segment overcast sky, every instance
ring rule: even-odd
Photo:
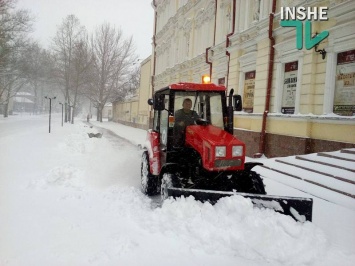
[[[152,0],[18,0],[18,7],[27,9],[36,17],[36,21],[34,25],[34,30],[33,37],[39,41],[46,48],[47,48],[56,32],[57,27],[67,15],[74,14],[87,29],[90,33],[97,26],[105,22],[108,22],[116,26],[121,28],[125,37],[133,36],[134,41],[136,48],[136,52],[140,59],[144,59],[150,55],[152,50],[151,45],[153,33],[154,11],[151,5]]]

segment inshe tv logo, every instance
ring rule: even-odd
[[[283,27],[296,27],[296,48],[300,50],[303,48],[303,25],[305,28],[304,38],[305,48],[308,50],[312,48],[318,44],[329,36],[329,31],[323,31],[312,38],[312,26],[311,21],[327,21],[328,19],[327,15],[328,7],[281,7],[281,20],[280,25]],[[303,23],[304,19],[306,21]]]

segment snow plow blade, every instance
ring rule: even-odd
[[[250,199],[255,206],[259,208],[267,208],[275,210],[277,212],[293,217],[296,221],[303,222],[308,221],[312,221],[313,198],[292,197],[278,196],[264,195],[244,193],[233,192],[217,191],[208,190],[190,189],[172,188],[168,188],[168,196],[175,197],[173,198],[184,196],[184,197],[193,196],[197,200],[204,202],[207,201],[212,204],[216,203],[219,199],[223,197],[235,195],[239,195]]]

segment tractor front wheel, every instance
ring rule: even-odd
[[[242,173],[238,173],[234,178],[234,186],[237,190],[239,192],[257,194],[261,194],[265,195],[266,193],[264,184],[259,174],[253,171],[246,171]]]
[[[141,182],[142,192],[148,196],[152,196],[158,194],[158,177],[154,175],[151,174],[150,169],[149,160],[149,156],[147,151],[144,151],[142,155],[141,168]]]
[[[252,183],[251,192],[251,193],[260,194],[266,194],[265,187],[265,186],[261,177],[259,174],[251,170],[249,175]]]

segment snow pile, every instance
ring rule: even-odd
[[[48,174],[46,180],[49,185],[53,185],[70,186],[78,188],[83,187],[84,185],[83,181],[84,175],[83,171],[74,167],[70,165],[65,165],[61,167],[57,167],[51,170]]]
[[[299,265],[311,263],[325,254],[327,243],[324,233],[312,223],[307,222],[303,224],[295,222],[291,217],[278,214],[271,210],[254,208],[250,200],[239,196],[234,196],[220,199],[214,206],[208,203],[203,204],[196,201],[191,197],[174,200],[167,200],[160,209],[155,210],[153,219],[146,219],[147,228],[151,228],[156,233],[161,232],[168,237],[182,239],[189,249],[195,250],[202,249],[208,254],[215,254],[220,256],[237,257],[242,257],[249,260],[263,262],[275,262],[285,264]]]
[[[92,141],[88,141],[84,142],[83,140],[86,138],[89,138],[87,134],[84,132],[80,132],[76,133],[73,133],[66,137],[66,138],[63,142],[59,143],[57,148],[62,152],[66,152],[82,154],[93,151],[96,139],[97,138],[93,138]]]

